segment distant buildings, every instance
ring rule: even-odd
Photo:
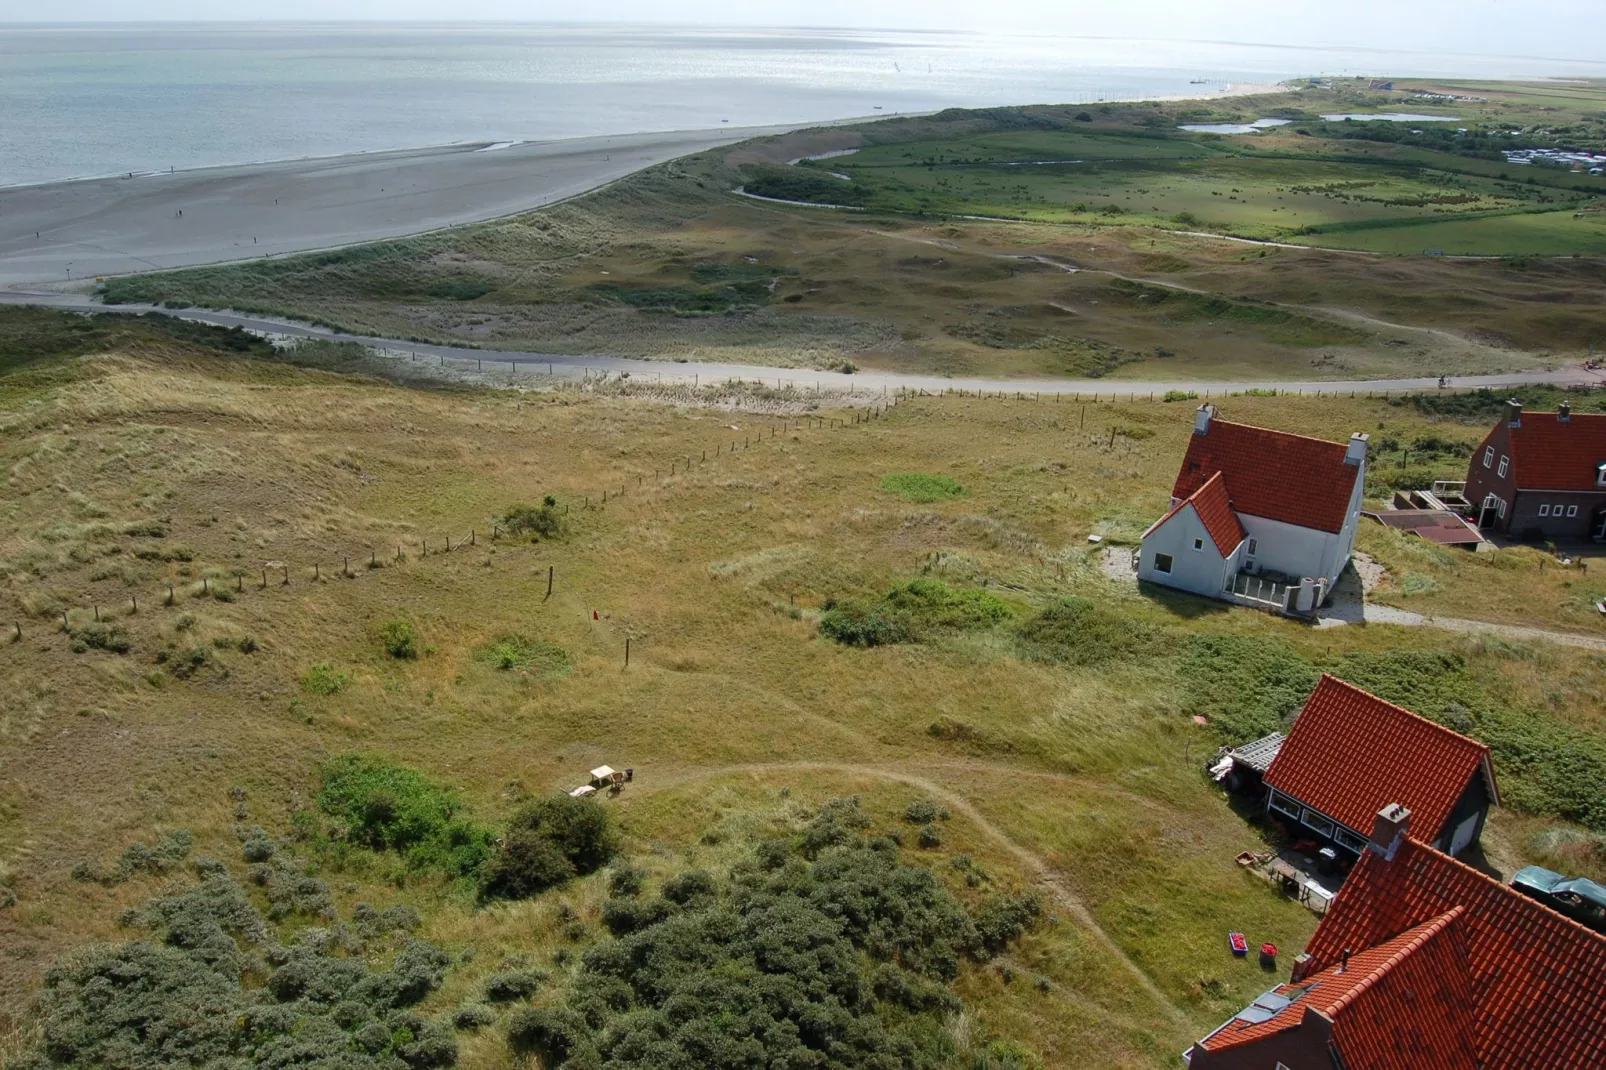
[[[1525,413],[1519,402],[1508,401],[1505,415],[1480,444],[1469,463],[1465,495],[1474,510],[1479,528],[1529,538],[1606,540],[1606,414],[1574,414],[1565,402],[1556,411]]]
[[[1295,614],[1311,614],[1319,607],[1350,560],[1358,524],[1367,453],[1367,435],[1356,433],[1347,445],[1220,420],[1209,404],[1197,410],[1194,432],[1172,491],[1171,509],[1144,533],[1138,560],[1138,579],[1207,596]]]
[[[1530,149],[1502,150],[1508,164],[1519,165],[1539,165],[1571,170],[1582,170],[1597,175],[1606,172],[1606,153],[1573,152],[1559,149],[1538,148]]]

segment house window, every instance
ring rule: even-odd
[[[1569,518],[1575,517],[1577,514],[1578,506],[1575,504],[1567,506],[1566,516]]]
[[[1494,453],[1494,448],[1491,446],[1486,448],[1483,460],[1483,466],[1487,469],[1491,467],[1493,463]]]
[[[1335,840],[1341,845],[1351,850],[1358,852],[1364,848],[1366,843],[1365,839],[1343,828],[1336,828],[1334,835]]]
[[[1158,572],[1167,574],[1171,573],[1173,565],[1173,556],[1165,554],[1156,554],[1154,560],[1154,569]]]
[[[1538,515],[1541,517],[1546,517],[1550,515],[1551,506],[1547,504],[1540,504],[1538,511]]]
[[[1256,554],[1258,547],[1258,543],[1256,539],[1250,538],[1248,542],[1247,552],[1249,556],[1253,556]]]
[[[1272,791],[1269,803],[1271,809],[1297,820],[1301,819],[1301,808],[1279,792]]]
[[[1195,538],[1193,542],[1193,549],[1196,551],[1202,551],[1204,544],[1202,538]]]
[[[1498,500],[1498,513],[1499,517],[1504,518],[1507,511],[1507,503],[1503,500]]]
[[[1504,478],[1507,474],[1509,459],[1507,456],[1502,456],[1500,460],[1497,472],[1499,477]]]
[[[1334,823],[1314,810],[1306,809],[1303,815],[1303,823],[1308,827],[1320,835],[1331,837],[1334,830]]]

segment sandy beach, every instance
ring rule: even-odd
[[[586,192],[647,166],[723,144],[791,129],[725,127],[709,130],[611,136],[505,145],[463,145],[0,188],[0,287],[48,283],[286,254],[400,236],[508,215]]]

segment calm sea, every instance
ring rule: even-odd
[[[0,26],[0,184],[479,141],[512,141],[616,133],[801,122],[941,108],[1209,93],[1228,83],[1263,82],[1322,72],[1475,75],[1606,73],[1545,70],[1545,62],[1391,52],[1342,52],[1233,44],[899,32],[533,25],[145,24]]]

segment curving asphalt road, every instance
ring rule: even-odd
[[[1325,395],[1374,392],[1404,393],[1436,390],[1439,381],[1432,377],[1349,381],[1258,380],[1254,381],[1180,380],[1165,382],[1057,379],[1045,380],[958,378],[879,371],[850,374],[794,368],[703,362],[670,362],[594,355],[476,349],[353,335],[287,319],[199,309],[173,310],[147,305],[103,306],[87,295],[19,290],[0,291],[0,303],[50,307],[87,313],[149,313],[246,330],[276,338],[312,338],[360,343],[394,355],[453,362],[461,372],[470,364],[485,370],[579,378],[597,374],[624,375],[670,383],[701,383],[735,379],[761,381],[833,393],[858,394],[880,391],[968,391],[1140,398],[1176,390],[1208,395],[1259,389]],[[1450,377],[1451,389],[1502,388],[1527,384],[1606,385],[1606,373],[1574,366],[1555,371]]]

